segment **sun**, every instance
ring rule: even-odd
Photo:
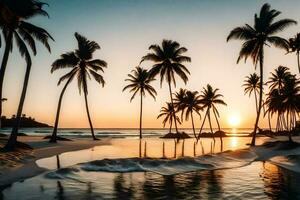
[[[229,125],[231,125],[233,127],[237,127],[240,123],[240,117],[236,114],[232,114],[228,117],[228,121]]]

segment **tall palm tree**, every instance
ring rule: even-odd
[[[244,41],[238,57],[237,63],[244,58],[245,62],[249,56],[252,59],[255,66],[255,68],[259,62],[260,78],[260,83],[259,102],[257,115],[254,127],[253,135],[251,145],[254,146],[255,144],[256,133],[260,116],[262,106],[263,92],[263,76],[264,54],[264,48],[267,44],[267,46],[274,45],[275,47],[282,48],[286,50],[289,48],[288,41],[282,38],[275,35],[286,28],[297,23],[295,20],[289,19],[283,19],[274,22],[275,18],[282,13],[274,9],[271,9],[270,5],[266,3],[262,7],[259,14],[255,14],[254,19],[254,25],[253,27],[248,24],[240,27],[234,28],[227,37],[227,41],[234,39],[238,39]]]
[[[297,61],[299,73],[300,73],[300,61],[299,57],[300,47],[300,33],[297,33],[294,37],[289,39],[289,49],[288,53],[292,53],[295,52],[297,57]]]
[[[49,33],[45,30],[32,24],[24,21],[32,17],[40,15],[47,15],[46,11],[41,8],[45,4],[35,0],[26,0],[22,2],[17,1],[5,2],[8,4],[5,4],[9,10],[13,13],[11,20],[9,24],[2,24],[1,28],[5,37],[6,44],[6,48],[10,48],[4,50],[4,54],[0,71],[0,100],[2,97],[2,92],[3,80],[7,62],[9,53],[11,49],[13,44],[11,39],[15,39],[19,50],[22,57],[25,57],[26,62],[27,66],[26,67],[22,90],[17,111],[16,119],[10,136],[6,145],[5,144],[5,149],[10,150],[14,149],[17,142],[18,129],[19,129],[23,107],[25,100],[31,69],[32,62],[30,54],[27,45],[28,45],[33,52],[35,56],[37,52],[35,43],[35,39],[43,44],[48,50],[50,53],[50,46],[48,42],[49,39],[53,39]],[[0,116],[2,113],[2,105],[0,102]],[[17,6],[13,3],[21,3]]]
[[[26,44],[30,47],[35,56],[37,52],[35,43],[35,39],[39,41],[44,44],[50,52],[50,47],[48,43],[48,39],[52,38],[49,33],[45,30],[28,22],[28,20],[32,18],[40,15],[44,16],[48,16],[48,13],[41,7],[45,4],[37,0],[2,0],[0,3],[0,28],[3,34],[5,43],[5,47],[0,70],[0,99],[4,98],[3,97],[3,83],[7,64],[10,53],[13,47],[13,40],[15,40],[19,50],[22,57],[25,57],[28,67],[31,66],[31,62],[30,55],[26,46]],[[2,115],[2,103],[0,100],[0,119]]]
[[[65,84],[60,95],[53,132],[51,137],[50,142],[56,142],[57,136],[57,130],[60,112],[61,105],[63,96],[67,87],[72,81],[75,78],[77,78],[79,93],[83,90],[87,115],[93,139],[98,140],[95,136],[89,110],[87,97],[88,93],[87,79],[93,79],[104,87],[105,82],[102,75],[98,71],[104,72],[103,68],[108,66],[105,61],[98,59],[93,59],[93,53],[100,48],[99,44],[94,41],[91,41],[76,32],[75,35],[78,44],[78,48],[76,50],[62,54],[60,58],[58,59],[52,64],[51,73],[59,69],[71,68],[71,71],[63,76],[59,80],[58,85],[66,80]]]
[[[206,113],[203,120],[197,139],[199,140],[201,132],[207,116],[211,132],[213,135],[213,131],[211,121],[211,109],[215,117],[218,126],[219,132],[220,130],[220,125],[218,120],[219,114],[218,110],[216,106],[219,104],[219,105],[223,105],[227,106],[227,105],[222,99],[223,95],[218,93],[219,89],[213,89],[211,85],[207,84],[206,89],[204,86],[203,90],[200,95],[200,100],[203,109],[206,109]],[[222,142],[222,136],[220,133],[220,138]]]
[[[181,90],[175,94],[175,98],[174,100],[175,106],[177,109],[177,110],[182,112],[181,116],[181,120],[183,120],[183,116],[185,113],[185,120],[188,121],[189,119],[190,116],[191,118],[192,126],[194,137],[197,138],[195,130],[194,119],[194,115],[193,117],[194,112],[200,116],[200,111],[202,110],[200,96],[199,96],[197,91],[187,91],[183,89],[179,89]]]
[[[256,112],[258,112],[258,103],[257,96],[259,92],[260,79],[258,75],[256,73],[252,73],[254,74],[251,74],[245,78],[243,86],[246,88],[244,90],[245,94],[249,94],[249,98],[253,92],[253,95],[254,93],[256,108]]]
[[[123,88],[123,91],[130,89],[130,92],[133,92],[133,94],[130,100],[131,101],[133,100],[137,93],[140,93],[140,140],[142,137],[142,115],[143,101],[143,97],[145,97],[146,93],[146,92],[151,95],[154,99],[155,100],[156,99],[155,96],[157,95],[156,90],[149,84],[156,79],[152,78],[150,78],[149,73],[147,70],[142,68],[138,66],[133,70],[132,71],[133,74],[128,74],[129,79],[124,80],[129,82],[129,84]]]
[[[164,117],[163,122],[163,126],[165,127],[168,122],[170,126],[169,129],[169,133],[171,133],[173,121],[174,120],[174,116],[176,116],[176,121],[180,124],[181,122],[178,116],[175,115],[175,111],[176,112],[172,104],[170,103],[166,103],[167,105],[166,107],[162,107],[160,113],[157,118],[157,119],[163,117]]]
[[[143,57],[141,62],[148,60],[156,63],[152,67],[149,72],[150,73],[150,77],[154,77],[160,74],[160,81],[161,85],[165,78],[167,82],[169,87],[169,93],[172,107],[173,106],[174,108],[174,104],[172,94],[172,86],[171,88],[172,82],[176,88],[176,83],[175,74],[179,76],[184,82],[186,84],[188,80],[187,74],[191,74],[184,64],[182,63],[187,62],[191,62],[191,58],[183,55],[182,54],[188,51],[185,47],[181,47],[179,43],[175,41],[163,39],[161,46],[155,44],[150,46],[149,48],[152,52],[147,54]],[[174,113],[174,117],[173,115],[176,132],[178,134],[177,122],[175,112]]]

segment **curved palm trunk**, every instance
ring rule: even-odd
[[[221,146],[223,142],[222,138],[222,135],[220,131],[221,131],[220,125],[218,120],[217,115],[214,109],[213,110],[213,111],[217,124],[220,136]]]
[[[264,57],[263,52],[263,46],[260,52],[259,58],[260,64],[260,86],[259,99],[259,103],[257,115],[255,124],[252,138],[251,145],[251,146],[255,146],[256,138],[256,133],[258,126],[258,124],[260,116],[262,105],[263,86],[263,61]]]
[[[194,122],[193,115],[193,111],[191,111],[191,118],[193,131],[194,137],[197,138],[195,131]]]
[[[200,138],[200,135],[202,131],[206,118],[208,113],[208,108],[205,115],[201,126],[200,129],[197,139],[197,142]]]
[[[59,119],[61,107],[63,96],[67,87],[71,81],[72,80],[70,77],[64,86],[61,92],[59,99],[57,110],[56,116],[55,123],[53,131],[51,138],[49,142],[54,143],[57,141],[57,132]]]
[[[173,114],[174,122],[176,133],[178,133],[177,122],[176,118],[175,109],[174,107],[172,94],[171,85],[170,81],[168,82],[169,88],[169,90],[171,102],[174,113]]]
[[[4,52],[1,66],[0,71],[0,127],[1,129],[2,112],[2,106],[3,100],[2,102],[3,97],[3,93],[2,95],[3,89],[3,84],[6,68],[9,56],[10,50],[11,50],[12,40],[13,33],[11,30],[8,34],[8,38],[7,38]]]
[[[141,140],[142,138],[142,111],[143,101],[142,90],[140,94],[141,95],[140,104],[140,136],[139,136]]]
[[[25,100],[27,89],[28,84],[30,75],[31,67],[31,60],[27,62],[27,64],[24,81],[23,84],[22,92],[21,94],[19,103],[16,117],[14,125],[10,136],[7,143],[4,148],[7,150],[12,150],[15,148],[17,141],[18,130],[20,125],[21,117]]]
[[[94,131],[90,115],[89,110],[87,98],[87,94],[88,93],[84,92],[85,102],[87,115],[91,131],[93,139],[96,140],[97,140],[97,139],[94,134]]]
[[[208,119],[211,132],[213,137],[213,141],[215,142],[214,134],[213,131],[211,122],[210,111],[208,113]]]

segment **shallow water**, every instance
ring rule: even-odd
[[[112,140],[112,144],[108,145],[95,147],[91,149],[66,153],[37,161],[40,166],[50,170],[40,175],[12,185],[0,192],[0,199],[123,199],[300,199],[300,192],[299,188],[300,174],[285,170],[269,163],[258,162],[244,163],[234,168],[226,169],[226,160],[216,157],[213,163],[221,169],[207,168],[186,173],[175,174],[166,176],[151,171],[119,173],[104,172],[103,170],[86,170],[83,166],[90,165],[92,161],[98,161],[102,167],[103,159],[107,159],[112,167],[116,166],[112,161],[123,159],[127,161],[141,156],[142,158],[136,160],[151,159],[159,163],[168,161],[175,162],[175,167],[171,170],[180,170],[188,167],[190,162],[182,162],[182,159],[197,156],[191,160],[205,157],[206,162],[211,161],[211,154],[221,152],[219,139],[214,146],[211,139],[204,139],[194,147],[194,141],[190,139],[176,144],[173,140],[166,140],[149,138],[142,141],[141,146],[138,139],[120,139]],[[250,138],[224,138],[223,151],[246,148]],[[267,138],[259,138],[257,143],[261,143]],[[243,153],[233,158],[245,157]],[[225,151],[226,159],[231,157]],[[126,164],[122,168],[131,166]]]

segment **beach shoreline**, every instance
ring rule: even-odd
[[[90,138],[75,138],[71,141],[59,141],[56,143],[49,143],[48,140],[43,139],[43,136],[20,136],[18,141],[25,143],[29,145],[34,149],[30,150],[22,150],[11,152],[1,152],[0,155],[1,164],[0,181],[0,187],[4,187],[13,183],[19,181],[35,176],[47,170],[36,165],[36,161],[40,159],[49,157],[63,153],[68,152],[81,150],[90,148],[101,145],[106,145],[110,143],[108,139],[103,139],[95,141]],[[2,137],[2,143],[6,140]]]

